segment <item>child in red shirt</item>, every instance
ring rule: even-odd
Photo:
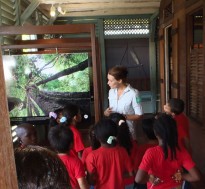
[[[154,131],[159,143],[157,147],[150,148],[146,151],[138,170],[135,180],[138,183],[147,183],[148,189],[154,188],[159,189],[169,189],[179,187],[181,186],[181,180],[176,177],[178,170],[182,170],[182,167],[186,168],[189,171],[186,173],[181,173],[182,180],[193,181],[197,181],[201,178],[198,170],[195,166],[195,164],[192,159],[188,152],[184,148],[180,150],[178,146],[177,129],[176,122],[170,115],[162,114],[155,120],[154,125]],[[154,178],[151,183],[149,180],[150,176],[148,175],[154,175]]]
[[[146,139],[145,143],[138,145],[136,158],[135,159],[135,163],[137,167],[137,170],[141,162],[143,156],[146,151],[146,150],[150,148],[158,145],[158,141],[154,133],[153,126],[155,118],[154,117],[152,118],[142,119],[142,129],[145,135]]]
[[[58,108],[60,109],[57,109],[53,112],[49,112],[49,119],[50,117],[48,128],[49,126],[49,130],[51,127],[57,126],[60,122],[61,116],[62,118],[62,113],[63,109],[62,108]]]
[[[136,173],[138,167],[136,166],[135,161],[137,153],[137,144],[136,140],[133,140],[128,126],[126,122],[126,119],[123,114],[117,113],[111,113],[109,117],[112,120],[118,125],[118,132],[117,136],[118,144],[126,149],[127,152],[131,160],[131,161],[133,168],[134,173]],[[134,175],[133,177],[125,178],[124,181],[125,185],[125,189],[133,188],[134,186]]]
[[[69,175],[63,163],[54,152],[46,148],[34,145],[30,145],[23,148],[16,148],[14,151],[15,162],[18,181],[18,188],[25,189],[70,189]]]
[[[81,159],[84,165],[85,165],[85,161],[87,156],[88,156],[88,154],[94,150],[98,149],[100,147],[100,143],[97,139],[95,135],[94,130],[95,129],[94,125],[92,125],[89,130],[89,134],[90,146],[84,149],[82,156],[82,159]]]
[[[60,120],[60,126],[69,126],[69,127],[72,131],[74,136],[74,140],[73,153],[80,158],[82,157],[82,153],[85,147],[82,139],[81,134],[77,128],[76,127],[77,123],[81,122],[82,116],[81,118],[80,110],[78,106],[74,104],[70,104],[63,108],[62,116]]]
[[[69,151],[72,148],[73,144],[73,136],[74,136],[71,130],[67,127],[63,126],[58,126],[60,127],[52,127],[49,131],[48,138],[51,145],[57,152],[59,157],[62,161],[66,167],[69,174],[70,180],[71,185],[73,189],[88,189],[88,185],[86,180],[85,177],[85,170],[83,165],[81,161],[78,157],[72,155]]]
[[[135,159],[135,163],[138,170],[138,168],[146,151],[148,149],[152,147],[154,147],[158,145],[158,141],[154,133],[153,126],[155,118],[154,117],[152,118],[142,119],[142,128],[145,135],[146,139],[145,143],[138,145],[136,158]],[[146,184],[142,184],[136,183],[135,184],[136,189],[145,189],[147,188]]]
[[[36,145],[37,143],[37,133],[36,129],[33,124],[27,123],[23,123],[19,125],[18,125],[16,129],[15,130],[17,139],[18,147],[19,145],[22,149],[23,148],[29,145]]]
[[[183,112],[184,110],[184,103],[181,99],[175,98],[171,98],[164,106],[164,111],[168,114],[172,116],[175,120],[177,124],[178,137],[179,141],[178,140],[179,144],[180,147],[184,147],[191,153],[190,137],[189,132],[189,121],[188,119]]]
[[[132,176],[132,167],[130,159],[125,149],[117,145],[116,136],[117,138],[117,126],[112,120],[108,119],[104,119],[100,121],[95,125],[95,132],[97,139],[101,142],[101,147],[89,153],[86,159],[86,166],[89,180],[90,184],[94,185],[96,189],[124,189],[124,184],[123,180],[124,176]]]

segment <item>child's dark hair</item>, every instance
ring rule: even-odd
[[[178,98],[172,98],[168,100],[168,103],[171,109],[171,112],[175,113],[177,115],[183,112],[184,110],[184,101]]]
[[[74,140],[73,133],[69,128],[70,127],[63,126],[60,126],[56,127],[52,127],[49,131],[48,135],[48,139],[52,148],[53,148],[59,153],[67,153],[69,151],[70,147]]]
[[[52,116],[53,115],[50,116],[49,125],[49,129],[52,127],[56,126],[60,123],[57,122],[57,118],[60,113],[62,113],[63,109],[64,108],[61,108],[57,109],[53,112],[52,113],[56,114],[56,117]]]
[[[130,156],[131,152],[131,150],[133,145],[132,144],[132,139],[131,134],[129,130],[129,128],[126,122],[126,118],[122,115],[124,114],[116,113],[111,113],[109,117],[112,120],[118,125],[118,132],[117,137],[119,145],[125,148]],[[119,121],[121,120],[125,121],[121,123],[119,127]]]
[[[55,153],[45,148],[38,146],[28,146],[24,148],[19,148],[15,149],[14,153],[17,173],[18,183],[18,185],[19,189],[35,189],[39,188],[53,189],[51,188],[60,189],[68,189],[70,188],[69,183],[69,178],[68,173],[63,163],[58,157]]]
[[[58,125],[58,123],[54,117],[50,117],[49,122],[49,129],[53,127]]]
[[[72,120],[74,117],[75,116],[79,113],[80,109],[77,105],[73,104],[70,104],[66,105],[63,109],[62,116],[66,118],[66,121],[65,122],[61,122],[60,125],[67,126],[71,124]]]
[[[109,119],[110,119],[116,123],[118,125],[120,120],[122,120],[126,121],[126,119],[124,115],[119,113],[118,113],[114,112],[116,113],[112,113],[109,115]]]
[[[162,114],[155,120],[154,125],[154,131],[156,135],[162,139],[162,146],[164,154],[165,159],[167,159],[168,155],[168,150],[170,147],[171,153],[171,159],[176,159],[176,150],[179,149],[178,142],[178,138],[176,122],[172,117],[171,115],[163,114]]]
[[[101,146],[100,143],[96,137],[95,132],[95,125],[91,125],[90,129],[89,130],[89,135],[90,143],[92,150],[96,150],[97,149]]]
[[[115,138],[116,136],[117,138],[117,125],[110,119],[104,119],[100,120],[97,124],[96,122],[95,129],[95,134],[97,138],[100,142],[101,143],[106,144],[112,146],[116,146],[117,142]],[[109,144],[108,140],[111,136],[113,139],[112,141],[111,139],[111,144]]]
[[[142,127],[143,131],[146,135],[148,139],[152,140],[156,140],[157,139],[154,132],[153,127],[155,119],[154,117],[152,118],[142,119]]]

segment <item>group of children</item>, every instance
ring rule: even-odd
[[[132,138],[125,118],[122,114],[116,113],[112,113],[108,118],[102,119],[90,127],[89,134],[90,142],[90,146],[85,148],[80,132],[75,126],[81,121],[80,109],[76,105],[71,104],[62,109],[54,113],[50,113],[51,120],[48,135],[48,139],[52,150],[56,152],[58,157],[64,164],[68,172],[70,180],[71,188],[76,189],[86,189],[90,188],[103,189],[146,189],[164,189],[181,188],[183,179],[190,182],[198,181],[200,178],[200,174],[196,166],[191,157],[190,139],[188,121],[187,117],[183,114],[184,104],[182,100],[178,99],[170,99],[164,107],[165,113],[160,114],[152,118],[142,120],[142,127],[147,137],[147,143],[142,145]],[[35,129],[32,125],[26,124],[22,124],[15,130],[19,139],[21,149],[25,149],[27,145],[34,145],[36,142],[36,134]],[[30,141],[25,138],[30,138]]]

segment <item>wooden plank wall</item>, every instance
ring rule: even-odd
[[[3,62],[1,52],[2,52],[0,47],[0,98],[1,96],[0,105],[0,133],[0,169],[1,167],[0,174],[0,188],[3,189],[16,189],[18,188],[17,183],[16,171],[14,159],[13,147],[10,128],[10,123],[8,109],[6,93],[3,69]]]
[[[188,91],[189,77],[188,79],[189,60],[189,56],[190,46],[189,42],[191,37],[189,30],[187,19],[189,14],[190,14],[197,10],[197,9],[205,7],[205,1],[203,0],[190,0],[172,1],[173,11],[170,15],[166,17],[164,13],[168,6],[171,1],[169,0],[162,0],[160,5],[159,20],[160,25],[159,28],[159,36],[161,37],[166,27],[171,24],[172,26],[172,39],[173,55],[172,59],[174,67],[173,70],[173,78],[174,80],[171,93],[173,97],[179,97],[184,101],[187,106],[186,113],[189,102],[188,103],[189,96]],[[165,48],[161,41],[160,46],[160,67],[163,68],[164,64],[163,52]],[[163,80],[161,80],[161,98],[160,96],[161,103],[161,107],[163,107],[164,99],[164,90],[166,86],[166,83],[162,83]],[[160,69],[161,78],[159,79],[163,79],[164,71],[163,69]],[[205,20],[204,22],[204,29],[205,27]],[[205,109],[204,111],[203,115],[205,115]],[[204,9],[204,16],[205,14],[205,8]],[[204,40],[204,46],[205,44],[205,38]],[[162,41],[162,39],[159,40]],[[205,29],[204,32],[205,34]]]

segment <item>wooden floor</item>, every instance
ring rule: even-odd
[[[202,181],[198,183],[193,183],[193,188],[196,189],[205,189],[205,127],[200,126],[195,124],[191,119],[190,122],[190,134],[191,140],[192,152],[192,156],[197,165],[197,166],[200,170],[202,174]]]

